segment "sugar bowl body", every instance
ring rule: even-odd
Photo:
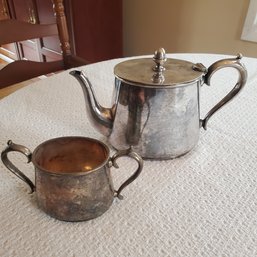
[[[136,179],[142,170],[143,164],[141,157],[131,150],[118,152],[111,157],[109,155],[109,148],[103,143],[95,139],[83,137],[61,137],[46,141],[38,146],[32,153],[27,147],[15,144],[11,141],[8,141],[8,146],[1,152],[1,159],[6,167],[17,176],[29,185],[32,194],[35,190],[38,205],[44,212],[57,219],[67,221],[82,221],[92,219],[98,217],[108,210],[116,196],[122,200],[121,192],[126,186]],[[114,190],[110,169],[113,166],[117,168],[116,160],[123,156],[127,156],[137,161],[138,167],[134,173],[120,186],[118,190]],[[35,183],[33,182],[12,163],[8,157],[8,153],[13,151],[22,153],[28,158],[28,162],[32,161],[35,168]]]

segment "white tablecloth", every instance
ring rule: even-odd
[[[97,219],[85,222],[72,223],[55,220],[37,208],[35,194],[30,195],[27,185],[13,175],[0,162],[0,256],[7,257],[56,256],[60,257],[127,256],[149,256],[153,257],[168,256],[257,256],[257,59],[243,58],[242,60],[248,71],[248,81],[242,92],[209,120],[207,132],[201,129],[199,144],[193,151],[183,157],[167,161],[145,161],[144,169],[138,179],[123,191],[124,201],[116,199],[110,209]],[[73,135],[93,137],[107,142],[90,124],[86,115],[84,99],[80,86],[76,80],[66,71],[40,81],[18,91],[0,101],[0,149],[4,149],[7,141],[11,139],[16,143],[25,145],[32,150],[43,141],[55,137]],[[122,60],[118,59],[94,64],[82,67],[94,86],[97,98],[102,105],[110,107],[114,83],[113,66]],[[213,76],[211,87],[203,86],[201,93],[201,117],[230,90],[237,80],[237,72],[229,68],[220,71]],[[207,67],[215,61],[228,56],[200,54],[178,54],[171,57],[202,63]],[[121,168],[112,172],[116,187],[134,170],[134,162],[127,158],[119,160]],[[10,157],[33,181],[34,173],[32,164],[27,164],[24,155],[11,152]]]

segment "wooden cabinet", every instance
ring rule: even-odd
[[[15,59],[13,60],[19,59],[17,45],[15,44],[7,44],[0,46],[0,53],[8,57],[8,58]],[[8,5],[7,0],[0,0],[0,20],[10,19],[11,15],[10,14],[10,10]]]
[[[53,11],[52,4],[51,0],[4,0],[8,8],[9,18],[15,19],[27,22],[33,23],[51,23],[55,22],[55,19]],[[36,61],[42,61],[57,60],[61,58],[61,52],[58,39],[57,37],[51,37],[38,40],[29,40],[17,43],[18,44],[9,44],[14,46],[13,50],[17,57],[12,59],[26,59]],[[6,46],[2,47],[6,49]],[[11,58],[13,57],[7,56]]]
[[[9,1],[9,2],[11,17],[15,19],[32,23],[37,23],[38,21],[36,15],[36,9],[32,0],[11,0],[13,1]],[[36,40],[28,40],[23,42],[19,42],[17,45],[19,52],[20,59],[26,59],[36,61],[40,61],[40,57],[38,51],[38,41]]]
[[[65,11],[70,35],[72,53],[92,62],[104,60],[118,57],[122,57],[122,11],[121,0],[114,0],[110,1],[102,0],[64,0]],[[55,23],[52,0],[0,0],[0,19],[16,19],[32,23]],[[22,42],[1,46],[0,52],[12,59],[25,59],[39,61],[49,61],[61,59],[61,52],[58,37],[48,37],[38,40],[29,40]]]
[[[0,11],[1,9],[0,14],[0,20],[8,19],[10,17],[9,15],[8,8],[7,4],[5,0],[1,0],[3,1],[0,1]]]
[[[70,0],[65,2],[68,20],[70,26],[71,35],[73,50],[77,55],[92,62],[115,58],[122,57],[122,0]]]
[[[60,59],[60,55],[61,51],[60,44],[57,36],[53,36],[51,37],[47,37],[40,40],[40,44],[39,51],[43,62],[44,61],[51,61]],[[53,6],[51,0],[36,0],[36,1],[38,20],[39,23],[44,24],[55,23],[55,17],[53,11]]]

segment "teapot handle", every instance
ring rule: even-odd
[[[240,63],[241,57],[242,59],[242,54],[238,54],[236,58],[227,59],[223,59],[218,61],[214,63],[208,68],[208,72],[206,74],[204,78],[204,82],[208,85],[210,85],[210,81],[213,74],[218,70],[222,68],[229,67],[231,67],[237,69],[239,73],[239,78],[236,84],[232,90],[219,102],[207,113],[204,119],[200,120],[200,126],[202,126],[206,131],[207,127],[207,123],[210,117],[218,110],[222,107],[241,91],[245,84],[247,79],[247,72],[243,64]]]
[[[120,194],[122,190],[137,178],[141,172],[143,168],[143,159],[135,152],[130,149],[126,150],[123,150],[119,151],[111,157],[111,161],[109,164],[111,165],[108,167],[114,166],[115,168],[119,168],[119,167],[116,162],[117,159],[123,156],[127,156],[137,161],[138,165],[138,167],[136,171],[120,186],[118,190],[115,190],[115,196],[119,198],[121,201],[123,198],[124,197]]]

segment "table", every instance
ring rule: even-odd
[[[257,59],[244,57],[242,61],[248,70],[248,81],[242,92],[231,102],[223,108],[210,119],[207,131],[201,130],[198,146],[185,156],[173,160],[161,161],[144,161],[144,169],[138,179],[124,190],[124,200],[115,199],[110,209],[103,215],[96,219],[85,222],[72,223],[60,221],[50,217],[37,208],[35,194],[30,194],[27,185],[13,175],[0,162],[0,256],[4,257],[27,256],[56,256],[60,257],[101,256],[152,256],[238,256],[257,256],[257,116]],[[32,150],[43,141],[55,137],[72,135],[92,137],[107,142],[90,124],[86,115],[84,98],[79,83],[66,71],[37,82],[19,90],[0,101],[0,149],[4,149],[9,138],[16,143],[25,145]],[[113,66],[122,60],[116,59],[81,67],[92,82],[100,103],[105,106],[110,106],[114,84]],[[213,78],[211,87],[203,86],[201,93],[201,117],[234,85],[236,79],[235,70],[229,69],[219,71]],[[215,61],[228,56],[209,54],[173,54],[168,56],[203,64],[207,67]],[[134,162],[127,158],[119,159],[121,168],[113,171],[114,185],[118,186],[134,168]],[[10,157],[33,181],[34,177],[32,164],[27,164],[24,156],[11,152]]]

